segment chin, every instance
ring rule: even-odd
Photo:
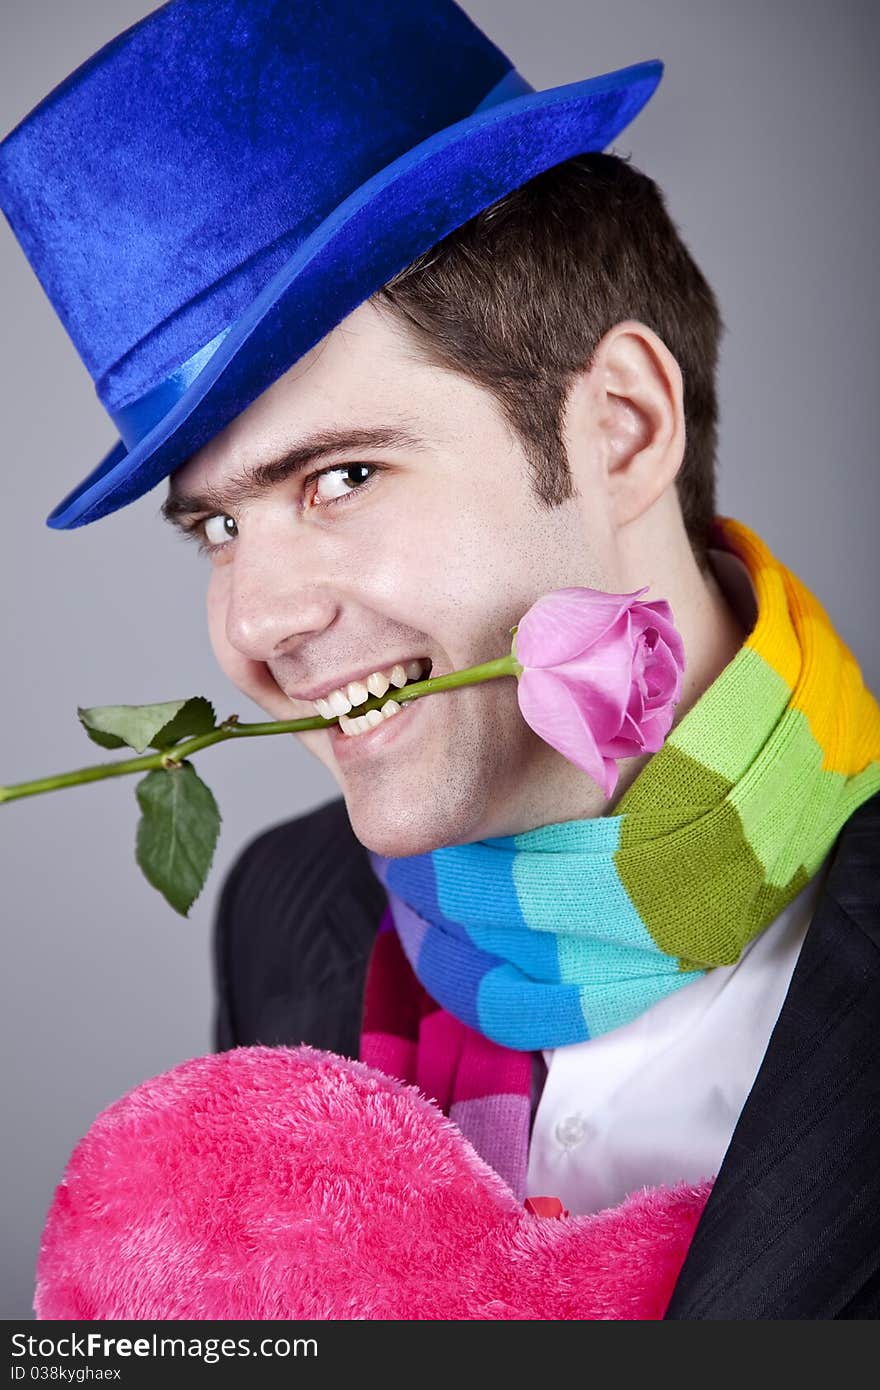
[[[346,798],[346,805],[354,834],[365,848],[386,858],[393,858],[420,855],[444,846],[463,843],[480,837],[469,816],[465,825],[464,818],[443,814],[440,807],[435,807],[433,815],[420,805],[417,814],[405,807],[398,813],[377,812],[375,805],[364,805],[360,799]]]

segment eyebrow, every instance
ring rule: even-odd
[[[240,474],[217,488],[208,488],[197,494],[170,493],[161,507],[161,517],[182,531],[189,531],[184,518],[198,514],[228,512],[261,494],[274,485],[295,475],[309,465],[330,455],[366,449],[402,448],[424,450],[428,443],[407,428],[399,427],[363,427],[355,429],[326,429],[306,439],[277,458],[244,468]]]

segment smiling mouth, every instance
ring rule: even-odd
[[[364,681],[355,681],[330,692],[326,697],[314,701],[316,712],[324,719],[338,719],[338,727],[346,737],[355,737],[370,731],[389,719],[401,713],[405,707],[394,698],[394,693],[409,685],[426,679],[431,674],[432,662],[427,658],[417,658],[372,672]],[[379,699],[390,692],[390,697],[379,706],[358,714],[357,709],[371,699]]]
[[[432,670],[432,662],[427,658],[417,658],[404,663],[399,663],[384,669],[378,669],[362,680],[358,680],[328,692],[326,696],[313,702],[319,716],[328,719],[349,714],[353,708],[363,704],[372,697],[380,698],[391,689],[401,689],[406,685],[425,678]]]
[[[405,711],[406,706],[391,698],[378,708],[372,709],[359,716],[352,717],[344,715],[339,716],[338,726],[344,736],[355,737],[371,731],[391,718]]]

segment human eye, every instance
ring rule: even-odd
[[[312,475],[307,484],[308,504],[313,507],[344,501],[354,492],[365,488],[378,470],[378,465],[365,463],[355,463],[334,466],[320,471]]]
[[[229,514],[217,513],[202,519],[189,527],[189,535],[197,537],[199,553],[212,555],[224,549],[237,534],[237,523]]]
[[[342,504],[355,492],[364,490],[377,472],[381,471],[381,465],[369,463],[336,464],[314,473],[306,480],[303,490],[305,507],[310,508]],[[238,534],[237,521],[228,513],[215,513],[188,524],[184,532],[197,542],[198,552],[214,559],[227,550]]]

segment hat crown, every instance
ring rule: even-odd
[[[413,146],[471,113],[511,68],[510,61],[451,0],[173,0],[107,44],[46,97],[0,144],[0,206],[110,411],[135,400],[236,318],[320,222],[352,191]]]

